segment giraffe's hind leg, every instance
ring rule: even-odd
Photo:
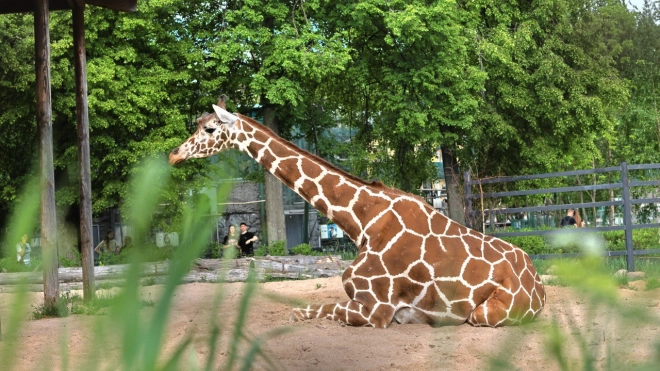
[[[344,323],[353,326],[371,326],[379,328],[384,328],[388,327],[392,320],[394,313],[393,308],[387,305],[381,305],[370,311],[359,302],[352,300],[347,302],[317,306],[309,306],[306,308],[297,308],[293,309],[289,320],[295,322],[308,319],[319,318],[324,318]]]
[[[466,322],[474,326],[479,326],[496,327],[510,325],[520,324],[519,314],[515,309],[515,300],[513,295],[502,287],[500,287],[493,292],[489,298],[477,306],[469,316]]]

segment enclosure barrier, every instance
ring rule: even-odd
[[[619,166],[543,174],[483,179],[472,179],[469,171],[464,173],[465,204],[466,208],[466,223],[468,227],[475,228],[474,217],[480,214],[484,218],[482,211],[472,211],[472,200],[476,199],[480,200],[507,197],[585,191],[608,190],[621,189],[621,200],[615,200],[595,202],[562,204],[530,207],[502,208],[489,210],[490,219],[489,224],[494,225],[493,215],[500,214],[527,213],[531,212],[612,206],[623,206],[623,225],[586,228],[570,228],[550,230],[540,230],[516,232],[490,233],[496,237],[504,237],[559,234],[559,233],[598,232],[621,230],[625,230],[625,251],[607,251],[602,254],[606,256],[615,256],[626,255],[628,271],[634,271],[634,255],[660,254],[660,249],[642,250],[633,250],[632,229],[655,228],[660,227],[660,223],[636,224],[632,223],[631,205],[635,204],[660,203],[660,198],[646,198],[632,199],[630,195],[630,188],[644,186],[660,186],[660,180],[640,181],[629,181],[629,170],[647,170],[660,169],[660,164],[649,164],[629,165],[625,162],[621,162]],[[552,188],[503,192],[483,193],[482,189],[483,185],[490,184],[562,177],[607,173],[620,172],[620,182]],[[539,255],[531,255],[532,258],[556,258],[577,256],[581,254],[543,254]],[[472,193],[473,186],[479,186],[479,193]]]

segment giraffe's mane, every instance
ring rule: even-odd
[[[318,162],[329,169],[340,173],[349,179],[358,183],[385,191],[412,197],[422,200],[420,197],[398,189],[387,186],[379,180],[367,181],[344,170],[333,164],[327,160],[308,151],[299,147],[276,134],[273,130],[251,118],[240,114],[236,114],[242,119],[253,125],[255,125],[268,134],[280,144],[295,151],[299,151]],[[424,199],[424,204],[428,205]]]

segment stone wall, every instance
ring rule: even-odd
[[[244,222],[248,224],[250,232],[254,233],[261,238],[261,226],[260,213],[261,203],[259,195],[259,184],[245,181],[239,181],[234,184],[227,199],[223,202],[218,211],[222,215],[218,217],[218,234],[221,242],[228,232],[229,226],[233,224],[239,230],[240,223]]]

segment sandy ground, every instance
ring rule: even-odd
[[[611,304],[591,305],[584,295],[564,287],[547,287],[547,305],[538,320],[525,326],[501,328],[474,328],[467,325],[434,328],[424,325],[392,325],[389,329],[356,328],[325,320],[313,320],[295,323],[288,322],[292,300],[319,304],[347,300],[339,277],[298,281],[259,283],[248,314],[245,334],[252,339],[274,331],[289,330],[264,342],[264,351],[269,361],[259,358],[254,365],[255,369],[312,370],[472,370],[485,368],[498,357],[511,364],[505,369],[522,370],[560,370],[558,360],[549,356],[552,323],[557,323],[562,335],[560,359],[571,369],[583,369],[584,353],[590,354],[597,369],[605,368],[607,361],[625,367],[653,360],[660,345],[660,289],[644,291],[644,281],[632,282],[629,288],[622,288],[617,291],[619,307]],[[110,315],[73,315],[68,317],[25,321],[18,337],[18,356],[13,358],[15,370],[99,369],[122,370],[120,351],[128,340],[108,333],[99,337],[100,320],[114,321]],[[221,369],[227,360],[229,347],[227,339],[236,320],[236,313],[246,283],[219,284],[194,283],[180,286],[173,298],[174,306],[167,326],[162,359],[171,356],[179,344],[191,336],[192,342],[180,369],[196,369],[195,365],[204,365],[209,355],[210,324],[216,320],[224,324],[214,358],[214,369]],[[0,316],[4,338],[0,345],[0,357],[7,357],[5,352],[12,343],[5,335],[9,326],[11,308],[15,305],[16,294],[1,293],[0,298]],[[163,286],[141,287],[143,299],[157,301]],[[625,321],[633,316],[620,311],[638,309],[650,316],[642,321]],[[147,323],[157,309],[151,305],[141,309],[141,323]],[[28,293],[28,302],[34,305],[42,303],[42,293]],[[214,309],[214,299],[219,291],[224,299],[218,309]],[[245,341],[238,350],[242,356],[249,350]],[[6,370],[8,359],[0,360],[0,368]]]

